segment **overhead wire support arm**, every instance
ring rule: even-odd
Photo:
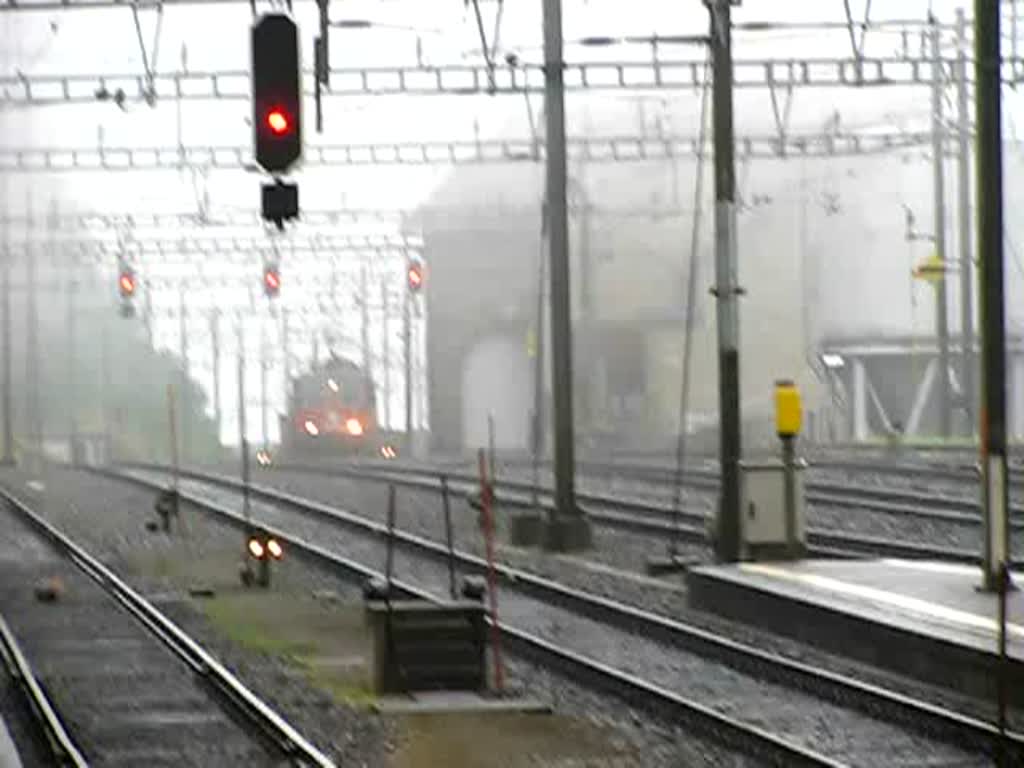
[[[131,8],[144,69],[145,85],[143,92],[143,98],[150,107],[154,106],[156,101],[155,78],[155,72],[157,67],[160,37],[162,28],[163,14],[163,0],[158,0],[155,5],[157,16],[151,59],[148,54],[139,17],[139,2],[132,2]]]
[[[843,0],[852,53],[857,65],[857,83],[863,83],[863,51],[869,23],[872,0],[866,0],[863,21],[859,23],[861,34],[858,42],[852,11],[849,0]]]

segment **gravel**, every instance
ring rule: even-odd
[[[958,522],[930,519],[862,507],[808,501],[806,508],[808,525],[831,532],[911,542],[929,546],[981,552],[982,532],[980,523]],[[588,475],[580,480],[580,488],[596,493],[619,495],[666,504],[671,500],[672,490],[669,484],[624,479],[613,475],[602,477]],[[813,470],[807,479],[852,482],[866,487],[911,490],[910,486],[889,482],[889,475],[844,472],[840,478],[834,471]],[[702,511],[709,515],[714,505],[715,490],[685,489],[683,507],[689,511]],[[955,498],[970,497],[961,484],[954,493],[948,483],[942,489],[913,487],[916,491],[945,494]],[[1024,557],[1024,539],[1014,536],[1010,541],[1014,556]],[[526,471],[509,469],[506,475],[520,479],[527,479]],[[633,560],[632,565],[620,566],[636,568],[638,560]],[[542,482],[550,482],[550,476],[543,476]],[[619,559],[624,560],[629,556],[624,554]]]
[[[914,755],[962,765],[986,764],[982,758],[903,730],[882,720],[842,708],[824,700],[734,670],[725,665],[638,635],[627,633],[529,597],[510,586],[504,586],[500,597],[502,621],[599,661],[687,695],[748,722],[758,724],[807,747],[859,765],[895,765]],[[365,563],[383,563],[384,545],[378,539],[257,501],[252,509],[258,518]],[[396,576],[442,595],[448,587],[445,565],[401,549],[395,559]],[[185,480],[182,490],[235,506],[239,493]]]
[[[558,555],[539,550],[498,546],[502,562],[566,585],[697,626],[759,648],[843,674],[990,721],[994,719],[994,703],[972,697],[837,655],[792,639],[689,607],[685,579],[681,576],[647,577],[636,572],[637,564],[652,555],[663,555],[660,542],[651,536],[621,534],[599,526],[594,529],[599,542],[616,549],[620,570],[603,567],[604,558]],[[387,489],[381,482],[276,471],[258,477],[258,482],[298,495],[352,511],[371,519],[384,521],[386,517]],[[438,493],[399,487],[396,493],[398,527],[440,542],[445,540]],[[477,522],[478,512],[463,501],[453,497],[451,507],[456,547],[482,557],[486,551]],[[696,563],[712,561],[712,554],[706,546],[681,543],[679,556]],[[827,512],[838,517],[850,511],[837,509]],[[1024,728],[1024,712],[1013,719]]]
[[[266,699],[318,746],[329,750],[341,766],[381,766],[387,764],[387,754],[395,747],[395,732],[388,720],[336,705],[295,675],[295,670],[272,657],[242,649],[222,637],[187,602],[166,594],[167,584],[151,583],[148,588],[167,597],[160,606],[186,630],[202,641],[253,690]],[[592,720],[632,747],[643,759],[634,763],[622,761],[593,764],[592,768],[652,768],[684,766],[754,766],[764,764],[755,758],[740,756],[665,722],[624,709],[616,700],[611,700],[532,663],[513,658],[506,661],[511,685],[552,704],[556,712]],[[83,534],[82,543],[105,552],[112,563],[124,568],[126,557],[140,550],[162,546],[163,537],[142,533],[141,521],[146,516],[153,496],[130,485],[83,473],[53,472],[48,483],[52,499],[55,487],[79,499],[76,512],[70,512],[66,504],[54,500],[47,511],[59,525],[67,525],[69,533]],[[298,559],[291,559],[290,571],[305,581],[309,590],[331,588],[344,599],[355,598],[358,588]],[[210,521],[204,523],[197,546],[217,547],[221,541],[237,541],[236,530]],[[528,765],[546,768],[542,756]]]
[[[151,515],[153,496],[132,486],[92,475],[51,469],[43,480],[46,490],[42,497],[26,492],[23,474],[4,470],[0,475],[1,481],[81,545],[119,573],[130,576],[131,583],[151,599],[193,637],[209,645],[209,649],[257,695],[272,706],[302,734],[343,766],[379,766],[392,743],[388,725],[380,717],[334,702],[307,681],[298,670],[277,657],[243,648],[224,638],[170,581],[141,577],[131,566],[137,556],[175,552],[172,538],[147,532],[143,524]],[[201,518],[192,517],[197,528],[189,542],[195,554],[220,551],[239,542],[237,531],[218,524],[200,524]],[[322,573],[309,580],[309,589],[355,589]],[[206,759],[191,764],[206,766],[250,764],[241,762]],[[220,737],[205,740],[217,745]]]
[[[8,510],[1,511],[0,524],[6,533],[0,546],[0,608],[79,749],[93,766],[145,764],[188,766],[233,765],[272,766],[284,764],[282,757],[230,719],[184,664],[72,563],[56,554]],[[42,579],[59,578],[65,587],[54,604],[36,601],[33,589]]]

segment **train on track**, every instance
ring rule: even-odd
[[[378,423],[374,385],[369,373],[347,358],[335,356],[292,380],[288,408],[281,425],[282,455],[293,458],[325,458],[333,456],[377,455],[385,446]]]

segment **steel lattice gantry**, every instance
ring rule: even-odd
[[[342,68],[331,69],[329,96],[409,94],[416,95],[542,94],[544,89],[543,64],[521,63],[490,69],[484,64],[434,66]],[[924,56],[873,58],[851,58],[759,59],[737,59],[734,64],[735,87],[776,89],[845,87],[914,86],[931,84],[933,60]],[[120,91],[127,100],[151,101],[150,82],[145,74],[20,75],[0,78],[0,105],[39,105],[69,103],[88,103],[112,99]],[[705,81],[708,63],[701,57],[671,60],[565,63],[565,90],[699,89]],[[249,72],[242,70],[176,72],[153,75],[152,88],[157,98],[192,100],[249,100],[250,94]],[[1003,78],[1009,84],[1021,80],[1021,59],[1006,59],[1003,64]],[[311,98],[315,93],[313,71],[303,72],[304,93]],[[940,65],[950,76],[955,70],[956,58],[943,58]]]
[[[37,172],[174,170],[186,167],[251,170],[254,166],[250,147],[238,146],[193,147],[125,147],[0,149],[0,171]],[[331,145],[307,145],[304,149],[304,166],[313,167],[376,165],[455,165],[537,163],[546,155],[543,142],[524,139],[438,142]],[[928,146],[932,138],[925,132],[886,132],[864,133],[820,133],[742,136],[737,139],[737,156],[742,159],[861,156]],[[652,138],[616,136],[569,139],[567,146],[570,160],[597,163],[615,163],[657,161],[682,157],[711,156],[711,141],[679,136]],[[955,151],[955,136],[947,140],[949,152]]]

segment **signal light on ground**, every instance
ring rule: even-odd
[[[363,435],[364,430],[362,424],[358,418],[353,417],[346,419],[346,428],[349,434],[356,437]]]
[[[262,559],[265,554],[265,550],[261,541],[255,537],[250,537],[247,544],[247,548],[251,556],[256,559]]]
[[[266,548],[269,553],[274,559],[279,560],[283,558],[283,549],[279,542],[275,538],[270,538],[267,542]]]
[[[383,445],[380,449],[380,453],[382,457],[388,459],[392,459],[397,457],[397,453],[395,449],[390,445]]]

